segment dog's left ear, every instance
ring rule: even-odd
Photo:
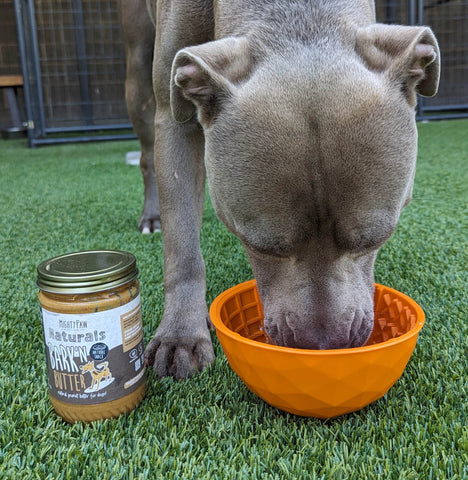
[[[440,74],[440,53],[437,41],[431,29],[427,27],[416,27],[376,24],[363,28],[357,30],[356,43],[356,51],[363,58],[370,69],[379,72],[385,72],[391,80],[400,84],[411,106],[416,104],[416,93],[428,97],[434,96],[437,92]]]
[[[214,116],[221,106],[224,99],[234,92],[235,84],[247,76],[251,62],[247,39],[243,37],[228,37],[223,39],[180,50],[176,55],[172,64],[170,98],[173,117],[179,122],[185,122],[191,119],[196,110],[198,110],[200,120],[208,120]]]

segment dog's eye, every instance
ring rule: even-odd
[[[259,242],[259,243],[250,241],[247,239],[243,238],[242,242],[247,250],[254,254],[264,256],[275,257],[279,259],[285,259],[289,258],[293,250],[292,246],[280,241],[274,242],[271,241],[267,243]]]
[[[385,243],[394,231],[396,227],[397,219],[393,219],[389,216],[384,214],[373,215],[367,222],[342,225],[337,226],[334,233],[335,241],[339,249],[351,252],[358,253],[379,248]]]

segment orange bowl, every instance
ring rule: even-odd
[[[374,308],[375,314],[373,333],[364,347],[330,350],[312,350],[288,348],[270,344],[263,326],[263,311],[255,280],[249,280],[225,291],[214,300],[210,309],[210,315],[220,342],[231,367],[251,391],[270,404],[282,410],[298,415],[325,419],[358,410],[383,396],[402,374],[415,347],[419,332],[424,324],[424,312],[416,302],[404,294],[385,286],[375,284]]]

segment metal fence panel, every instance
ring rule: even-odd
[[[468,117],[468,0],[376,0],[377,20],[384,23],[397,23],[409,25],[426,25],[432,28],[438,40],[441,53],[441,78],[438,94],[433,98],[419,98],[417,119],[435,119]]]
[[[468,109],[468,2],[460,0],[429,0],[421,3],[419,14],[419,22],[432,27],[438,39],[441,51],[441,65],[442,73],[438,95],[431,99],[424,99],[422,103],[422,114],[430,115],[434,112],[464,110]],[[466,116],[466,112],[460,112],[460,114]]]
[[[50,135],[74,132],[89,132],[101,130],[131,129],[126,108],[124,88],[125,74],[125,62],[117,0],[15,0],[23,61],[23,72],[27,72],[28,91],[29,105],[28,113],[30,141],[31,145],[68,141],[66,137],[54,139]],[[133,134],[123,136],[117,133],[116,138],[134,138]]]
[[[125,62],[117,0],[14,0],[17,19],[23,74],[25,80],[24,93],[29,126],[28,132],[31,146],[43,143],[54,143],[71,140],[63,134],[79,131],[85,134],[79,138],[73,137],[72,141],[83,141],[97,138],[88,134],[96,130],[113,130],[131,127],[126,110],[124,90],[125,72]],[[410,25],[428,25],[432,27],[440,43],[442,62],[442,72],[439,94],[433,99],[420,98],[417,118],[426,119],[468,117],[468,0],[376,0],[377,21]],[[102,135],[99,139],[116,138],[134,138],[134,134],[126,135]]]

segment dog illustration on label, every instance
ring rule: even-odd
[[[85,389],[85,393],[92,393],[97,392],[105,388],[111,384],[115,380],[108,366],[108,362],[105,361],[95,366],[94,364],[94,360],[92,360],[87,363],[80,366],[81,370],[83,374],[87,372],[91,373],[92,381],[91,386]]]

